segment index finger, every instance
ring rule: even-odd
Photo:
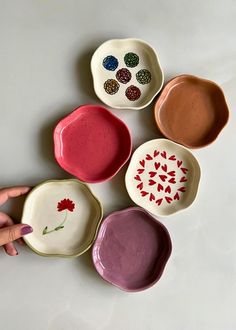
[[[0,189],[0,206],[4,204],[9,198],[13,197],[17,197],[22,195],[26,193],[30,190],[30,187],[23,186],[19,186],[17,187],[13,187]]]

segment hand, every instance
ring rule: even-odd
[[[14,256],[19,255],[12,241],[17,240],[21,244],[25,244],[21,238],[21,237],[32,232],[33,230],[31,226],[24,224],[14,224],[13,220],[6,214],[0,211],[0,246],[3,246],[7,254]],[[31,189],[28,187],[13,187],[9,188],[0,189],[0,206],[4,204],[9,198],[13,197],[17,197],[26,193]]]

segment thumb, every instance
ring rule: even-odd
[[[13,225],[6,227],[0,229],[0,246],[4,245],[17,239],[21,237],[30,233],[32,233],[33,229],[31,226],[24,224],[15,224],[17,225]]]

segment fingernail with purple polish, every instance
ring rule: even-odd
[[[33,228],[30,226],[26,226],[22,228],[21,231],[21,235],[23,236],[33,232]]]

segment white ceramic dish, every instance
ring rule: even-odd
[[[138,147],[134,152],[127,170],[125,180],[127,190],[131,198],[135,203],[157,216],[167,216],[186,208],[192,204],[196,196],[200,178],[200,167],[196,159],[189,150],[184,147],[166,139],[156,139],[147,142]]]
[[[70,180],[51,180],[44,182],[33,189],[28,196],[25,202],[22,219],[22,223],[26,223],[33,227],[33,233],[23,239],[32,250],[40,255],[47,256],[76,257],[89,249],[94,242],[97,230],[102,217],[102,208],[100,203],[92,193],[87,185],[77,180],[72,179]]]
[[[91,64],[91,68],[95,92],[102,102],[113,108],[124,109],[133,109],[138,110],[144,108],[151,102],[161,89],[163,85],[164,77],[157,55],[153,48],[144,41],[137,39],[114,39],[105,42],[96,50],[92,57]]]

